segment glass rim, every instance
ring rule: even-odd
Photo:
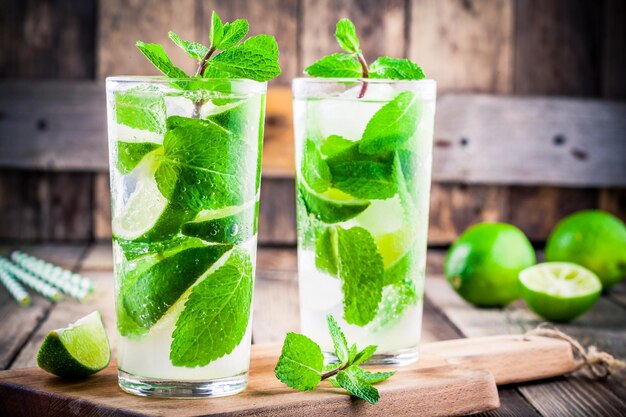
[[[364,82],[376,84],[402,84],[406,83],[411,84],[436,84],[436,80],[427,78],[416,80],[385,79],[373,78],[365,78],[361,77],[357,78],[335,78],[301,77],[297,77],[292,79],[292,84],[301,83],[320,83],[324,84],[343,83],[360,83]]]

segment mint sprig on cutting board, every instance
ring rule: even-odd
[[[334,318],[330,314],[327,318],[330,335],[333,341],[334,349],[339,363],[324,366],[324,358],[320,346],[306,336],[291,332],[287,334],[278,363],[275,368],[275,373],[278,379],[290,387],[302,391],[314,390],[322,380],[328,380],[333,386],[343,388],[352,395],[374,404],[379,400],[380,396],[378,391],[373,385],[389,378],[394,375],[395,371],[374,373],[361,368],[360,366],[372,357],[378,347],[372,344],[359,352],[355,344],[349,345],[343,333]]]
[[[307,75],[324,78],[361,78],[407,80],[419,80],[425,78],[423,71],[418,65],[408,59],[394,58],[384,56],[377,59],[369,66],[361,49],[354,24],[348,18],[342,18],[336,25],[335,37],[345,53],[336,53],[322,58],[308,67],[304,71]],[[364,97],[367,87],[367,82],[364,82],[358,98]]]
[[[208,46],[195,42],[181,39],[176,33],[169,32],[170,39],[191,57],[197,60],[198,66],[194,78],[243,78],[258,81],[268,81],[279,75],[281,71],[278,60],[279,51],[276,41],[273,36],[263,34],[250,37],[242,42],[248,31],[248,22],[244,19],[238,19],[232,22],[223,23],[217,13],[213,12]],[[166,53],[162,45],[146,43],[139,41],[135,44],[154,66],[166,76],[172,78],[190,78],[185,72],[174,65]]]

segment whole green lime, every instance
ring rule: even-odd
[[[605,290],[619,282],[626,276],[626,225],[618,218],[608,213],[598,210],[587,210],[578,212],[566,217],[558,223],[548,239],[545,255],[546,261],[553,262],[571,262],[581,265],[595,273],[600,279]]]
[[[536,263],[535,253],[529,241],[522,231],[513,225],[501,223],[482,223],[468,228],[451,247],[447,255],[445,263],[445,273],[449,282],[458,294],[473,305],[488,307],[502,307],[522,296],[518,276],[519,272]]]

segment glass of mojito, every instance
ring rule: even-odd
[[[133,394],[179,397],[214,396],[233,394],[244,389],[247,383],[251,337],[251,309],[256,249],[257,221],[266,83],[243,79],[135,77],[113,77],[107,79],[108,130],[109,137],[114,261],[115,265],[119,384],[122,389]]]
[[[433,80],[408,80],[301,78],[293,81],[295,131],[299,284],[302,332],[320,344],[328,359],[333,360],[333,345],[326,329],[326,316],[331,315],[337,318],[348,339],[360,346],[377,344],[378,350],[370,363],[409,363],[417,359],[420,334],[425,267],[436,85]]]

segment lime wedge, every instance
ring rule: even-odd
[[[111,356],[108,338],[104,328],[100,312],[96,311],[80,319],[67,327],[50,331],[44,340],[39,350],[37,361],[39,367],[55,375],[65,378],[73,379],[86,377],[107,367]]]
[[[547,320],[559,322],[570,321],[586,312],[594,305],[601,293],[602,285],[597,275],[585,268],[576,264],[561,262],[547,262],[527,268],[520,272],[519,277],[522,287],[522,295],[529,306],[535,313]]]
[[[303,181],[299,180],[299,191],[305,204],[308,213],[313,214],[317,219],[327,223],[336,223],[348,220],[354,217],[369,207],[370,203],[368,200],[356,199],[351,196],[336,189],[332,188],[321,194],[317,193],[313,190]]]

